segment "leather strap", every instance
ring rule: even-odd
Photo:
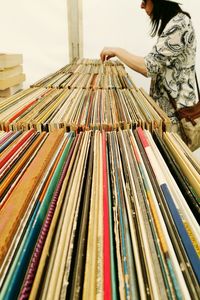
[[[197,74],[195,71],[195,77],[197,90],[198,98],[200,102],[200,92],[197,78]]]
[[[198,98],[199,101],[193,106],[189,107],[185,107],[178,110],[177,109],[175,101],[167,91],[169,99],[173,107],[174,107],[177,118],[180,120],[184,118],[188,121],[190,121],[195,127],[196,123],[195,119],[200,117],[200,95],[198,82],[197,77],[196,71],[195,73],[195,78],[197,90]]]

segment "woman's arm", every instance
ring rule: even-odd
[[[146,67],[144,58],[130,53],[124,49],[120,48],[107,48],[107,47],[103,49],[100,55],[102,61],[104,62],[104,61],[116,56],[116,57],[129,67],[135,71],[147,77],[147,69]]]

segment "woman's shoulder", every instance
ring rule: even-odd
[[[168,25],[172,25],[171,26],[176,24],[182,26],[187,26],[191,24],[191,18],[187,14],[183,12],[180,12],[172,18],[169,22]]]
[[[174,31],[185,31],[183,30],[189,31],[193,31],[193,27],[192,24],[191,19],[188,15],[183,12],[180,12],[169,21],[164,30],[162,34],[163,35],[165,35],[173,32],[174,34]]]

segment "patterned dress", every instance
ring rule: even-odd
[[[169,21],[164,30],[158,39],[156,44],[151,51],[145,58],[145,62],[148,72],[147,76],[152,78],[151,83],[150,95],[168,115],[170,117],[173,124],[177,123],[178,121],[175,115],[175,110],[168,97],[174,98],[177,109],[187,106],[192,106],[198,102],[195,92],[195,67],[196,45],[195,33],[190,18],[186,15],[182,13],[179,13]]]

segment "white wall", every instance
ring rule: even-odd
[[[155,39],[149,38],[150,26],[149,18],[146,14],[145,11],[140,8],[141,2],[140,0],[83,0],[83,10],[84,32],[84,57],[99,57],[100,50],[105,46],[116,46],[124,48],[131,52],[142,56],[147,54],[155,42]],[[196,0],[185,0],[182,8],[191,14],[195,28],[198,41],[197,58],[197,73],[200,81],[200,23],[199,19],[200,1]],[[127,69],[137,86],[141,86],[148,90],[149,90],[150,79],[147,79],[127,68]]]
[[[23,53],[23,68],[26,75],[26,80],[24,84],[24,88],[35,82],[35,81],[65,65],[68,61],[68,47],[67,42],[68,38],[67,27],[67,7],[66,0],[13,0],[0,0],[0,6],[1,10],[0,15],[0,53]]]

